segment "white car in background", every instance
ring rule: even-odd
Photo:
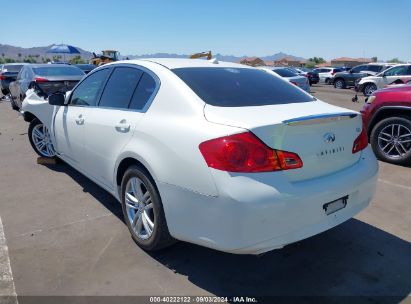
[[[23,103],[24,119],[30,122],[28,134],[30,142],[39,156],[60,158],[109,192],[121,202],[125,221],[135,242],[145,250],[156,250],[167,246],[177,239],[228,252],[242,254],[257,254],[281,247],[327,230],[351,218],[368,205],[375,190],[378,167],[376,159],[367,141],[367,136],[359,113],[324,103],[270,72],[238,64],[224,62],[186,59],[146,59],[121,61],[98,67],[83,78],[75,88],[67,94],[57,93],[50,96],[47,101],[30,92]]]
[[[341,72],[344,70],[341,68],[325,67],[323,68],[317,68],[313,70],[313,72],[318,73],[320,79],[320,83],[322,82],[326,84],[329,84],[329,81],[333,78],[336,73]]]
[[[362,78],[355,84],[355,88],[357,92],[362,92],[366,96],[372,95],[374,91],[384,88],[390,85],[407,84],[411,79],[411,64],[400,64],[392,67],[374,76],[370,76]]]

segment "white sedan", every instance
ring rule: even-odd
[[[317,234],[350,219],[368,205],[374,193],[378,169],[376,158],[369,146],[359,113],[324,103],[269,72],[233,63],[186,59],[147,59],[111,63],[93,70],[70,93],[51,95],[47,101],[35,96],[35,92],[31,92],[23,103],[24,117],[29,123],[29,139],[35,151],[43,157],[58,157],[108,191],[121,202],[125,220],[133,238],[139,246],[146,250],[156,250],[181,240],[228,252],[242,254],[259,254]]]

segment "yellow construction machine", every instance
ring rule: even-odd
[[[213,59],[212,58],[212,52],[210,51],[207,52],[203,52],[194,54],[189,57],[192,59],[194,59],[206,57],[208,61],[209,60]]]
[[[112,50],[104,50],[103,49],[102,54],[96,55],[97,54],[93,53],[94,58],[90,59],[90,64],[93,64],[97,66],[100,66],[111,62],[118,61],[120,55],[118,51]]]

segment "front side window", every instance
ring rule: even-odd
[[[384,75],[387,76],[402,76],[407,75],[408,70],[408,66],[396,66],[398,67],[394,67],[386,71],[385,71]]]
[[[215,106],[226,107],[234,107],[257,106],[309,102],[315,100],[312,96],[301,91],[294,86],[271,74],[263,70],[244,68],[179,68],[171,70],[190,87],[205,103]]]
[[[102,69],[96,72],[91,74],[80,83],[71,95],[71,105],[90,106],[94,106],[98,103],[98,98],[102,90],[104,84],[108,75],[110,70],[108,68]]]
[[[141,70],[135,68],[127,67],[117,67],[113,72],[110,77],[105,88],[99,103],[99,107],[120,108],[127,109],[134,92],[140,80],[143,73]]]

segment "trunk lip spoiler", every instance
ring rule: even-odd
[[[318,114],[305,116],[289,119],[282,121],[284,124],[291,125],[298,125],[316,123],[323,123],[332,122],[350,119],[357,117],[360,114],[353,112],[341,112],[343,113],[322,114]]]

